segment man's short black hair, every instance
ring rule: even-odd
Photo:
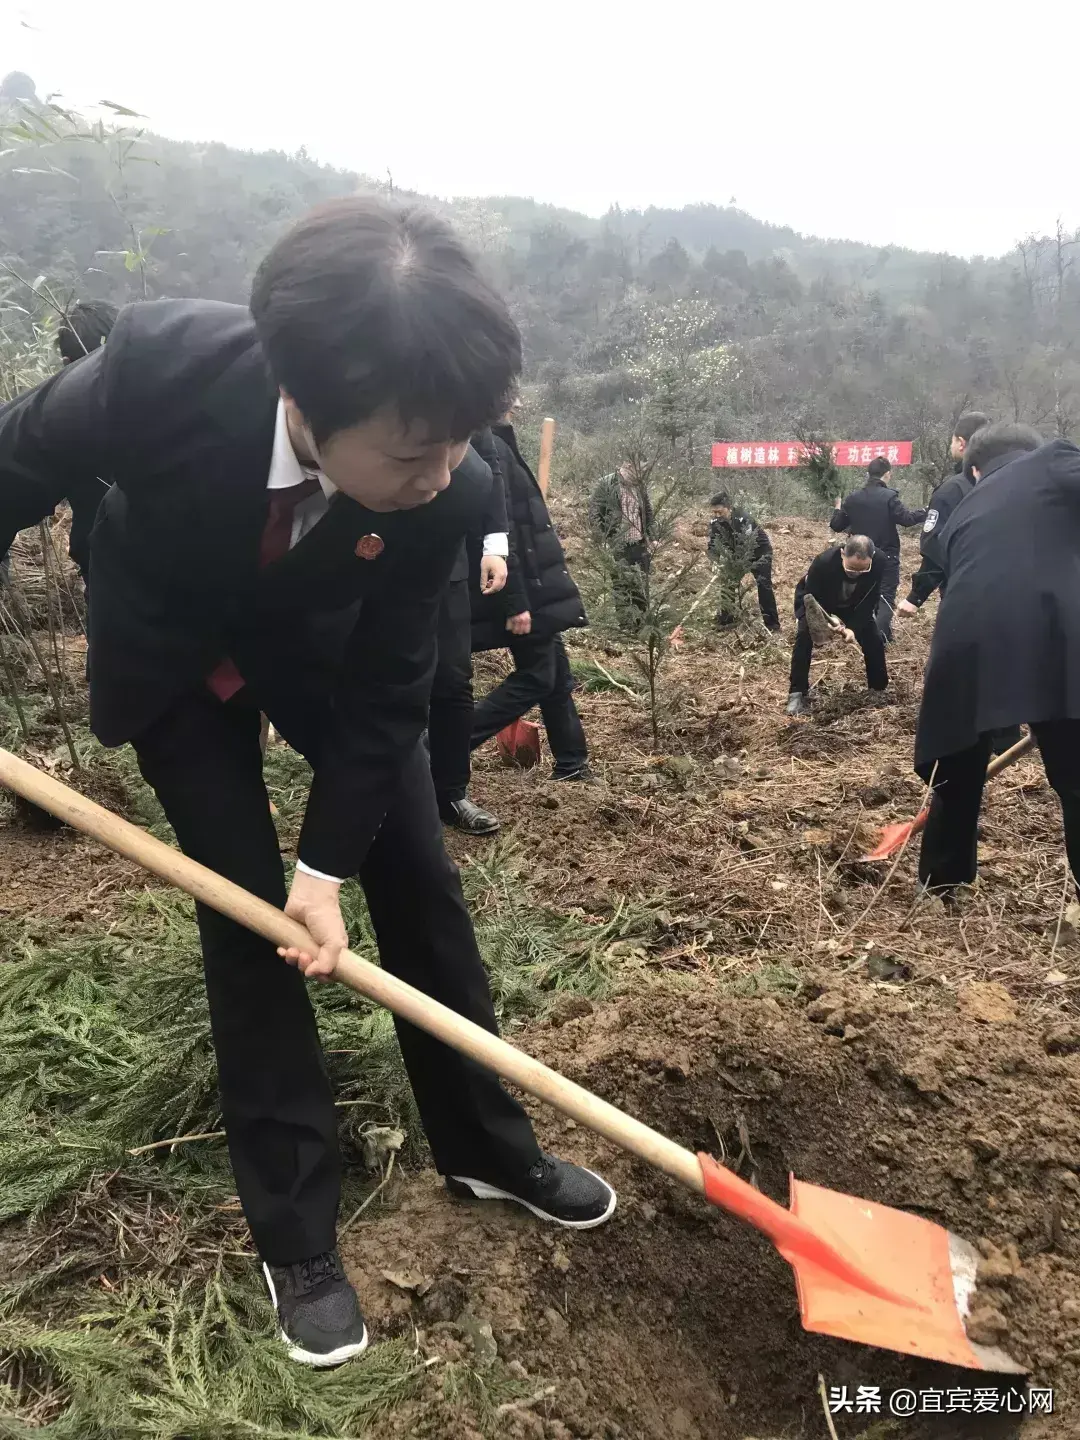
[[[891,471],[891,465],[887,458],[882,456],[874,458],[869,464],[867,470],[868,478],[873,481],[882,481],[884,477]]]
[[[64,317],[57,331],[57,345],[64,362],[71,363],[99,348],[108,337],[117,319],[118,311],[117,306],[103,300],[76,303]]]
[[[977,468],[981,473],[994,460],[1010,453],[1029,452],[1039,448],[1043,443],[1043,437],[1033,428],[1024,424],[1012,422],[999,422],[982,427],[970,438],[963,453],[965,474]]]
[[[849,558],[857,558],[872,559],[876,551],[876,547],[872,539],[863,535],[851,535],[843,545],[843,555]]]
[[[392,203],[374,196],[351,196],[320,206],[292,227],[261,262],[252,287],[251,310],[274,380],[298,404],[318,443],[389,406],[405,423],[424,422],[430,439],[461,441],[506,413],[514,397],[521,364],[521,337],[504,301],[481,276],[463,243],[447,223],[422,207]]]
[[[714,508],[721,507],[730,509],[732,504],[729,494],[725,491],[721,491],[714,495],[710,502],[710,506]]]
[[[989,417],[984,413],[975,410],[962,413],[955,423],[953,434],[958,438],[968,442],[978,430],[989,424]]]

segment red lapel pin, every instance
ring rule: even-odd
[[[385,548],[383,539],[375,533],[365,535],[358,540],[355,547],[355,554],[360,558],[371,560],[377,558]]]

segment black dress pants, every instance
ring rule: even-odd
[[[880,598],[877,610],[877,619],[878,627],[886,644],[891,644],[893,639],[892,626],[896,597],[901,577],[901,559],[899,550],[880,549],[884,562]]]
[[[428,737],[431,771],[440,808],[466,797],[471,776],[471,736],[474,700],[472,684],[471,629],[471,606],[468,577],[450,582],[441,605],[438,624],[438,660],[430,698]]]
[[[617,622],[622,630],[630,634],[638,634],[648,609],[648,580],[652,558],[647,542],[630,542],[614,554],[613,596]]]
[[[197,908],[222,1108],[237,1190],[259,1254],[272,1264],[290,1264],[334,1247],[340,1176],[336,1113],[305,979],[277,956],[274,945],[201,904]],[[262,774],[259,706],[243,693],[224,705],[207,692],[187,695],[135,742],[140,768],[159,798],[185,853],[280,908],[287,899],[283,868]],[[384,967],[494,1033],[496,1024],[489,988],[455,866],[445,851],[427,757],[419,743],[403,767],[398,792],[360,873]],[[492,1074],[408,1023],[396,1022],[399,1043],[436,1166],[441,1173],[463,1173],[496,1182],[520,1175],[540,1156],[530,1121]]]
[[[855,631],[855,638],[861,649],[864,657],[868,687],[874,691],[881,691],[887,688],[888,678],[884,642],[875,619],[871,619]],[[801,615],[793,648],[789,688],[792,693],[808,694],[809,689],[809,679],[813,648],[813,641],[805,617]]]
[[[573,698],[574,680],[562,640],[559,635],[544,637],[530,635],[507,638],[515,667],[513,672],[478,703],[474,711],[471,744],[475,749],[535,706],[539,706],[554,759],[556,776],[569,776],[581,770],[588,758],[588,748],[583,728]]]
[[[754,560],[748,568],[756,583],[760,611],[764,625],[772,632],[777,632],[781,629],[772,579],[773,556],[771,549]],[[738,596],[722,595],[721,604],[716,617],[718,626],[725,627],[735,623],[736,615],[732,605]],[[737,592],[738,585],[736,581],[735,586]]]
[[[930,889],[946,889],[973,882],[977,873],[977,830],[987,766],[993,749],[993,732],[982,736],[974,747],[940,758],[935,771],[927,767],[926,780],[933,774],[934,787],[919,858],[919,879]],[[1057,793],[1062,809],[1067,854],[1074,879],[1080,888],[1080,720],[1045,721],[1032,726],[1049,783]]]

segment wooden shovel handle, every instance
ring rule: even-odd
[[[701,1168],[695,1155],[457,1013],[348,950],[340,958],[334,977],[588,1128],[653,1165],[701,1195],[706,1191]],[[317,949],[306,929],[282,912],[5,750],[0,749],[0,782],[188,894],[280,946]]]
[[[987,767],[987,778],[991,778],[1010,766],[1034,747],[1036,742],[1033,733],[1029,733],[1007,750],[991,760]]]

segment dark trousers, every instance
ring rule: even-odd
[[[626,544],[614,555],[613,597],[618,625],[627,633],[636,634],[640,629],[648,608],[647,578],[651,568],[651,555],[645,541]]]
[[[469,582],[467,578],[449,583],[441,606],[438,625],[438,660],[430,698],[428,740],[432,776],[440,807],[466,797],[471,774],[470,747],[474,701],[472,683],[471,632],[471,609]]]
[[[771,552],[761,556],[750,565],[749,572],[753,577],[757,586],[758,602],[763,622],[770,631],[777,632],[781,629],[772,579],[772,569],[773,557]],[[732,606],[732,597],[726,594],[722,596],[721,605],[716,617],[718,626],[728,626],[735,622],[736,616]],[[735,581],[736,589],[739,582]]]
[[[892,624],[896,597],[901,577],[900,551],[881,549],[880,552],[884,560],[880,598],[877,610],[877,625],[886,644],[892,643],[893,637]]]
[[[531,636],[509,637],[508,645],[514,660],[514,671],[477,704],[474,712],[471,745],[476,748],[535,706],[539,706],[554,759],[556,776],[565,776],[579,772],[588,759],[587,741],[573,698],[574,681],[561,636],[540,637]]]
[[[304,977],[277,957],[273,944],[200,904],[197,909],[222,1109],[237,1190],[259,1254],[270,1263],[289,1264],[334,1247],[340,1172],[335,1107]],[[186,854],[280,908],[287,899],[282,862],[262,775],[259,708],[240,695],[226,705],[201,692],[184,698],[135,742],[140,768],[156,792]],[[455,866],[445,851],[427,758],[419,743],[403,767],[398,792],[360,872],[383,967],[493,1032],[496,1024],[490,993]],[[410,1025],[396,1021],[399,1043],[436,1166],[442,1172],[494,1177],[520,1175],[540,1154],[527,1116],[491,1073]]]
[[[986,771],[993,747],[993,734],[986,734],[971,748],[940,758],[933,774],[934,788],[919,858],[919,879],[930,888],[948,888],[973,882],[977,873],[977,830]],[[1062,809],[1067,854],[1074,879],[1080,886],[1080,720],[1056,720],[1032,726],[1049,784],[1057,793]]]
[[[875,619],[871,619],[854,632],[864,657],[868,687],[875,692],[887,688],[888,678],[884,642]],[[799,618],[796,640],[793,648],[789,688],[792,693],[797,692],[805,695],[808,691],[813,642],[806,620],[804,616]]]

